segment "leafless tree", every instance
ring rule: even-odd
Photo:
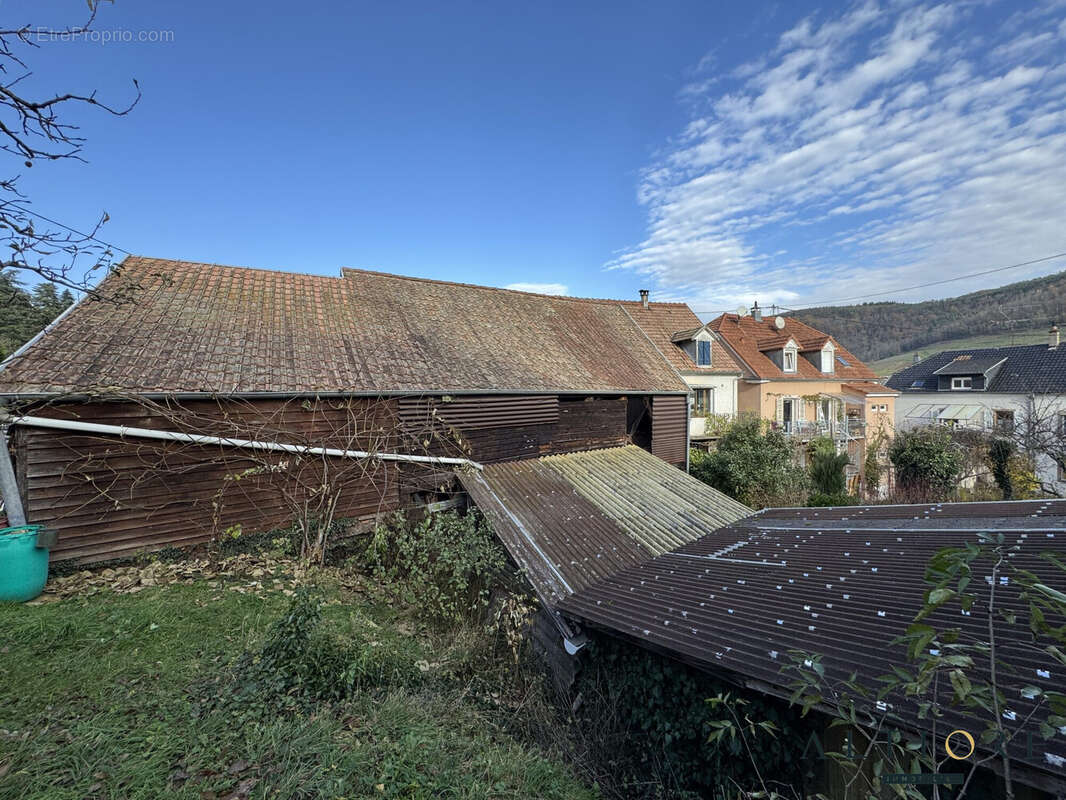
[[[45,29],[28,24],[15,28],[0,28],[0,149],[21,163],[18,169],[29,169],[39,162],[82,159],[84,140],[69,117],[76,107],[87,107],[120,117],[129,113],[141,98],[140,88],[134,79],[134,96],[122,105],[111,105],[98,98],[95,91],[84,93],[74,91],[40,95],[23,89],[32,73],[31,55],[40,50],[39,40],[49,38],[69,38],[87,33],[96,19],[99,0],[89,0],[89,18],[81,25],[65,29]],[[0,177],[0,226],[4,239],[4,254],[0,259],[0,269],[13,270],[16,280],[22,275],[34,281],[42,280],[96,297],[101,296],[94,287],[101,275],[115,269],[113,249],[96,238],[109,217],[103,211],[92,225],[78,229],[46,218],[43,213],[28,208],[32,201],[18,189],[19,173]],[[108,299],[118,299],[136,289],[127,283],[113,283]]]
[[[1051,459],[1056,467],[1066,467],[1066,400],[1066,396],[1057,393],[1033,391],[1027,394],[1021,406],[1015,409],[1013,422],[1001,432],[1011,439],[1018,449],[1035,461],[1040,456]],[[1042,479],[1038,469],[1036,476],[1044,493],[1058,496],[1061,492],[1056,488],[1054,476],[1050,481]]]

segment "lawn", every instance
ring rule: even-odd
[[[39,605],[0,605],[0,797],[7,798],[337,798],[587,798],[596,796],[566,767],[509,735],[498,719],[505,714],[478,659],[484,648],[462,631],[441,632],[426,626],[377,592],[360,590],[335,575],[310,580],[322,586],[322,627],[357,667],[349,670],[355,689],[343,699],[301,705],[271,694],[276,689],[243,679],[241,653],[257,654],[292,601],[292,578],[275,565],[250,573],[188,578],[165,586],[130,586],[130,580],[93,579],[105,586]]]

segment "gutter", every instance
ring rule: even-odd
[[[6,420],[6,424],[92,433],[115,435],[121,438],[139,438],[170,441],[204,445],[215,445],[257,450],[285,452],[303,455],[321,455],[346,458],[421,463],[454,466],[467,466],[479,471],[484,468],[480,463],[463,458],[424,456],[394,453],[378,453],[366,451],[307,446],[150,429],[30,416],[14,416]]]

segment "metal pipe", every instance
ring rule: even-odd
[[[3,500],[5,509],[9,524],[13,526],[21,526],[27,524],[26,518],[8,448],[7,425],[0,425],[0,496]]]
[[[478,470],[484,469],[481,464],[465,458],[423,456],[393,453],[377,453],[365,451],[306,446],[167,431],[31,416],[13,416],[9,423],[38,427],[139,438],[173,441],[195,444],[228,446],[240,448],[294,453],[304,455],[322,455],[347,458],[422,463],[456,466],[468,466]]]

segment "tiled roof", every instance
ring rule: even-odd
[[[1007,502],[812,509],[768,509],[658,557],[626,569],[563,600],[559,608],[572,618],[616,633],[699,666],[788,692],[791,678],[783,670],[792,651],[821,654],[827,676],[838,682],[857,672],[859,682],[875,690],[881,686],[878,677],[907,662],[903,647],[890,644],[913,620],[928,588],[923,575],[929,559],[941,548],[976,542],[980,531],[1003,528],[1014,567],[1031,570],[1060,592],[1066,590],[1061,574],[1040,556],[1048,550],[1066,558],[1066,501]],[[1058,691],[1066,682],[1066,667],[1032,647],[1018,644],[1018,632],[1006,635],[999,629],[1000,655],[1019,671],[1001,676],[1009,710],[1022,720],[1033,705],[1020,690],[1027,685]],[[960,627],[978,639],[986,635],[987,581],[991,564],[986,558],[975,566],[971,591],[978,595],[972,616],[961,615],[957,603],[933,614],[930,624],[940,629]],[[1061,766],[1066,748],[1061,738],[1046,742],[1038,736],[1030,758],[1020,746],[1013,755],[1066,778]],[[890,695],[891,710],[906,726],[917,725],[915,701]],[[1018,588],[1001,579],[999,607],[1019,604]],[[952,728],[976,729],[953,707],[942,722]]]
[[[877,394],[883,394],[898,395],[897,391],[880,384],[871,382],[869,383],[846,383],[842,385],[842,391],[846,392],[850,392],[862,395]]]
[[[784,329],[779,331],[774,324],[774,317],[766,316],[761,323],[749,316],[741,317],[735,314],[723,314],[708,324],[720,335],[747,366],[754,377],[764,379],[843,379],[847,380],[876,378],[874,372],[839,343],[834,340],[837,359],[834,365],[835,373],[827,376],[805,358],[798,358],[797,371],[793,373],[784,373],[763,351],[775,347],[779,348],[791,337],[805,349],[813,342],[819,342],[818,349],[830,337],[814,328],[786,315]],[[848,365],[841,363],[841,357]]]
[[[545,601],[553,606],[565,597],[611,575],[699,538],[706,532],[749,515],[751,510],[639,447],[628,446],[489,465],[482,472],[459,471],[460,480]]]
[[[103,289],[122,279],[141,283],[133,302],[125,305],[83,300],[52,329],[0,371],[0,394],[38,394],[111,391],[172,393],[439,392],[682,392],[688,389],[620,302],[566,298],[346,269],[340,278],[135,257],[124,261],[121,277],[107,277]]]
[[[984,390],[988,392],[1011,393],[1061,393],[1066,391],[1066,345],[1051,350],[1046,343],[1030,345],[979,349],[942,351],[892,375],[887,382],[887,386],[905,393],[937,391],[937,374],[982,374],[1001,360],[1006,359]],[[956,370],[972,370],[963,373]]]
[[[741,374],[741,368],[720,341],[712,342],[712,363],[710,367],[698,367],[678,342],[686,341],[703,328],[703,324],[693,311],[684,303],[650,303],[646,310],[639,301],[622,301],[624,308],[678,371],[699,374]],[[689,338],[674,338],[679,332]]]

